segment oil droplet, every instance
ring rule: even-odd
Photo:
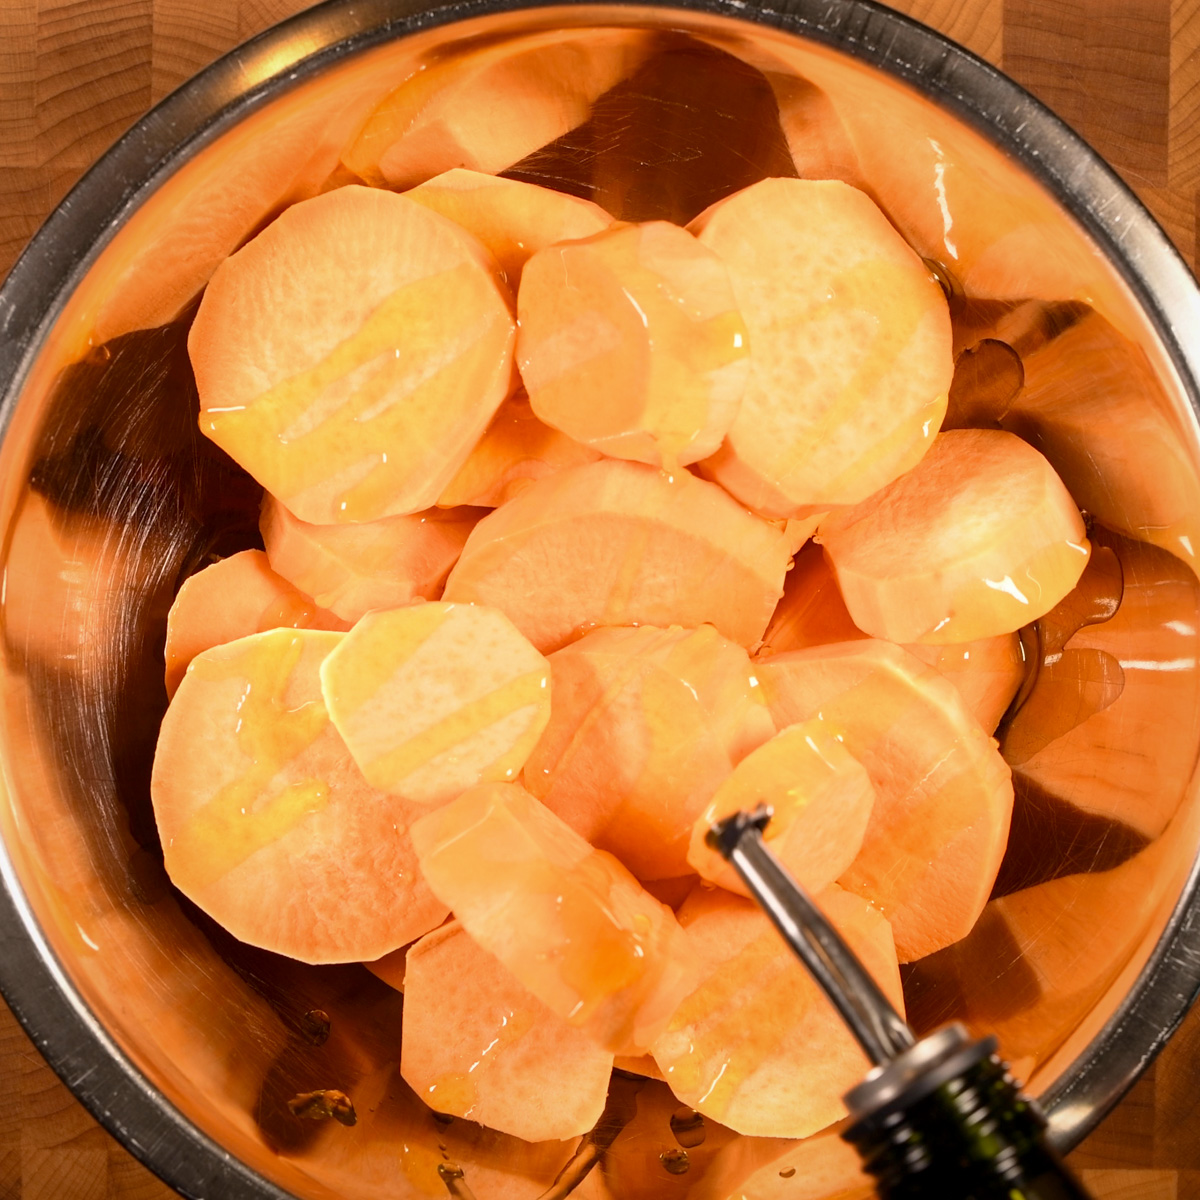
[[[304,1013],[300,1020],[300,1030],[305,1039],[313,1045],[318,1046],[324,1045],[330,1035],[331,1023],[328,1015],[324,1010],[314,1009]]]
[[[662,1152],[659,1157],[662,1165],[667,1172],[673,1175],[684,1175],[689,1169],[690,1163],[687,1151],[683,1149],[673,1149]]]
[[[785,1179],[789,1179],[795,1176],[796,1172],[796,1167],[790,1167],[779,1171],[779,1176]]]
[[[294,1116],[302,1119],[323,1120],[331,1117],[346,1126],[354,1126],[356,1122],[356,1115],[353,1104],[347,1094],[335,1089],[325,1089],[296,1095],[286,1104]]]
[[[678,1144],[686,1148],[695,1148],[702,1144],[706,1137],[706,1129],[702,1115],[687,1106],[675,1110],[670,1119],[670,1128]]]

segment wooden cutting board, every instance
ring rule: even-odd
[[[0,277],[27,240],[80,174],[145,110],[218,55],[262,29],[307,6],[303,0],[0,0]],[[1007,71],[1080,131],[1123,175],[1157,217],[1195,270],[1200,190],[1200,0],[905,0],[895,6],[933,26]],[[0,1003],[0,1200],[163,1200],[173,1195],[101,1130],[68,1094]],[[1196,1009],[1156,1064],[1072,1159],[1096,1196],[1124,1200],[1200,1199],[1200,1012]]]

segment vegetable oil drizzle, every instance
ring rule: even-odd
[[[302,777],[268,793],[282,772],[303,756],[329,726],[329,717],[318,695],[292,707],[287,700],[288,689],[306,644],[289,630],[281,630],[249,645],[241,655],[216,659],[198,657],[189,671],[199,680],[218,686],[231,680],[242,687],[236,710],[236,739],[249,765],[231,782],[218,790],[167,843],[168,859],[175,848],[172,878],[198,892],[221,878],[259,850],[277,840],[328,803],[330,789],[324,780]]]
[[[438,1164],[437,1170],[439,1177],[445,1185],[449,1194],[457,1200],[475,1200],[474,1194],[466,1183],[464,1169],[455,1163],[444,1162]]]
[[[686,1149],[671,1149],[662,1152],[659,1157],[660,1162],[665,1170],[670,1174],[678,1176],[687,1173],[690,1167],[689,1157]]]
[[[707,1133],[703,1115],[689,1107],[684,1106],[676,1110],[672,1115],[669,1122],[672,1134],[679,1145],[685,1149],[693,1149],[703,1144],[706,1139]]]

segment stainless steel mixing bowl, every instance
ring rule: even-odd
[[[909,1014],[924,1028],[954,1016],[995,1030],[1043,1099],[1057,1144],[1070,1147],[1116,1099],[1177,1025],[1200,981],[1200,907],[1195,896],[1200,814],[1191,778],[1200,741],[1196,557],[1200,544],[1200,293],[1161,231],[1109,169],[1054,117],[994,69],[899,15],[851,0],[791,0],[779,7],[715,0],[660,7],[530,6],[508,0],[334,0],[237,49],[150,113],[91,171],[48,221],[0,291],[0,527],[4,532],[0,854],[0,985],[31,1036],[82,1101],[132,1151],[188,1196],[365,1197],[436,1193],[439,1140],[459,1158],[478,1197],[537,1194],[571,1148],[531,1147],[433,1119],[396,1078],[398,997],[358,966],[307,968],[240,946],[174,893],[163,872],[148,797],[148,766],[165,699],[160,672],[165,611],[180,580],[212,556],[254,544],[255,487],[198,434],[184,338],[192,302],[217,262],[286,203],[339,179],[336,153],[377,100],[423,63],[528,31],[621,24],[647,28],[703,65],[635,103],[622,142],[653,182],[629,188],[629,158],[614,160],[602,132],[518,164],[524,178],[555,178],[628,216],[690,216],[737,161],[746,177],[790,168],[781,137],[802,174],[837,174],[870,189],[906,237],[937,266],[951,296],[960,358],[954,409],[960,422],[1002,423],[1043,448],[1094,521],[1098,549],[1077,606],[1030,634],[1031,684],[1003,739],[1019,785],[1013,839],[993,901],[967,941],[905,970]],[[285,1100],[319,1086],[352,1092],[361,1119],[354,1129],[295,1120]],[[697,175],[679,147],[704,142]]]

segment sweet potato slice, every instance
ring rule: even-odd
[[[667,879],[689,874],[688,844],[694,822],[735,764],[776,732],[759,689],[752,685],[752,668],[745,651],[706,626],[697,630],[641,628],[599,628],[550,656],[553,700],[550,722],[524,769],[525,787],[590,843],[615,855],[635,875],[644,880]]]
[[[448,580],[443,599],[499,606],[539,649],[550,652],[593,624],[713,625],[727,638],[749,648],[758,643],[778,599],[792,549],[785,529],[749,514],[719,488],[683,472],[669,478],[650,466],[608,459],[541,478],[477,525]]]
[[[165,682],[169,696],[173,696],[192,659],[204,650],[259,632],[282,627],[345,631],[349,624],[325,609],[272,570],[264,552],[249,549],[221,560],[186,579],[180,589],[167,617]]]
[[[364,962],[363,966],[372,974],[395,990],[403,993],[405,989],[408,951],[412,945],[405,945],[376,960]]]
[[[749,812],[765,803],[774,811],[763,838],[792,875],[812,894],[824,890],[850,867],[861,848],[874,803],[874,788],[865,769],[843,746],[822,720],[811,720],[787,727],[740,762],[720,787],[693,827],[687,859],[706,880],[748,898],[750,893],[733,867],[705,843],[705,836],[714,823],[739,811]]]
[[[343,156],[344,163],[361,178],[374,185],[407,188],[456,167],[494,175],[585,121],[593,101],[636,67],[651,49],[650,33],[619,29],[589,29],[566,32],[559,30],[495,43],[431,64],[409,78],[382,101]]]
[[[443,491],[438,501],[439,506],[469,505],[494,508],[504,504],[530,483],[558,470],[595,461],[601,457],[599,453],[541,422],[534,414],[525,393],[519,392],[504,402],[486,431],[458,472]]]
[[[321,687],[329,714],[366,779],[374,786],[424,805],[446,802],[477,782],[515,779],[550,716],[549,665],[499,610],[435,602],[367,614],[320,665]]]
[[[595,203],[545,187],[456,167],[407,191],[406,196],[445,216],[473,234],[495,258],[515,294],[526,260],[542,249],[555,243],[594,236],[611,225],[614,218]]]
[[[931,452],[919,466],[860,505],[830,515],[817,532],[836,575],[843,599],[855,624],[869,634],[901,643],[952,644],[1011,632],[1047,613],[1077,584],[1091,550],[1077,505],[1045,458],[1019,438],[999,430],[962,429],[940,433]]]
[[[346,634],[325,631],[281,629],[249,636],[199,654],[181,683],[163,721],[154,761],[151,789],[168,875],[186,896],[242,941],[311,963],[375,960],[436,927],[448,913],[422,880],[407,829],[416,807],[367,785],[329,719],[321,697],[319,666]]]
[[[836,642],[863,639],[867,637],[852,621],[822,547],[812,543],[799,551],[785,580],[784,592],[758,653],[759,657]],[[955,686],[985,731],[993,733],[1017,692],[1027,669],[1019,637],[1015,632],[953,645],[936,646],[908,643],[904,648],[946,676]]]
[[[259,521],[267,556],[274,571],[348,623],[355,622],[371,610],[400,607],[419,599],[437,599],[447,576],[481,513],[470,509],[429,510],[352,525],[313,525],[296,517],[269,493],[265,498]]]
[[[647,894],[615,858],[594,848],[521,787],[507,784],[483,784],[422,818],[412,829],[424,878],[472,936],[547,1006],[615,1054],[642,1054],[695,982],[697,964],[673,913]]]
[[[293,206],[220,267],[207,288],[187,341],[201,402],[200,427],[298,517],[315,524],[368,521],[430,507],[467,456],[504,398],[511,380],[514,327],[496,265],[477,240],[459,226],[409,199],[370,188],[349,185]]]
[[[750,508],[770,517],[796,516],[861,501],[915,465],[927,451],[944,415],[952,372],[950,321],[944,296],[927,269],[865,194],[840,182],[768,178],[702,212],[689,228],[725,261],[749,335],[753,370],[739,411],[720,450],[705,462],[705,471]]]
[[[1012,808],[1011,776],[992,739],[981,730],[950,681],[899,647],[871,639],[781,654],[759,664],[756,671],[776,722],[782,726],[819,717],[868,772],[877,796],[860,854],[838,883],[876,903],[891,923],[900,960],[911,961],[960,939],[970,930],[986,902],[1005,849]]]
[[[846,1115],[840,1097],[866,1073],[870,1064],[816,983],[754,903],[717,889],[697,892],[680,913],[681,925],[702,963],[702,983],[683,1001],[651,1048],[671,1090],[684,1103],[739,1132],[766,1137],[807,1137]],[[899,973],[889,923],[869,902],[832,884],[816,901],[896,1007],[903,1010]]]
[[[526,264],[518,297],[519,327],[517,361],[535,414],[548,424],[610,456],[665,466],[668,471],[706,457],[717,449],[735,417],[751,370],[746,332],[723,262],[691,234],[666,221],[619,226],[578,242],[543,248]]]
[[[592,1129],[603,1111],[613,1062],[612,1054],[597,1047],[583,1031],[569,1024],[530,993],[496,958],[478,946],[456,921],[423,937],[408,953],[400,1073],[421,1098],[437,1112],[465,1118],[531,1142],[576,1137]]]

